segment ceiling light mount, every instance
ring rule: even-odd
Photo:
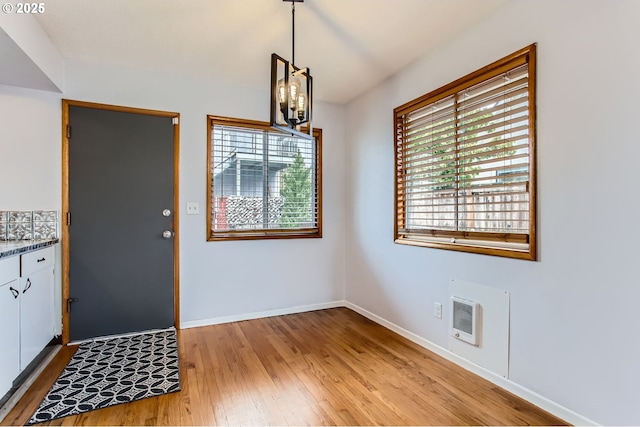
[[[312,110],[312,77],[308,68],[300,68],[295,65],[295,3],[301,3],[305,0],[282,0],[292,4],[292,58],[291,62],[274,53],[271,57],[271,85],[270,122],[272,127],[293,134],[307,138],[312,138],[311,114]]]

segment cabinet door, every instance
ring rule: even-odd
[[[20,338],[21,342],[20,353],[20,369],[24,370],[35,357],[40,353],[53,337],[53,310],[54,306],[53,287],[53,268],[47,268],[35,272],[26,277],[20,279],[21,290],[20,315]]]
[[[20,297],[18,279],[0,286],[0,399],[8,392],[12,385],[13,381],[20,373],[20,346],[19,325]]]

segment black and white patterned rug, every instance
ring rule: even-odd
[[[26,426],[58,418],[77,414],[109,406],[173,392],[180,390],[180,381],[176,331],[172,329],[152,333],[87,342],[80,345],[78,349]]]

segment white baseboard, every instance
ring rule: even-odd
[[[528,401],[546,411],[574,425],[582,425],[597,426],[599,424],[532,391],[512,381],[472,363],[449,351],[365,309],[352,303],[345,301],[346,307],[391,330],[419,345],[470,371],[508,391]]]
[[[334,301],[332,302],[322,303],[288,308],[271,310],[238,315],[190,321],[181,322],[180,326],[183,329],[220,324],[269,317],[291,314],[300,313],[310,311],[325,309],[340,307],[346,307],[346,301]]]

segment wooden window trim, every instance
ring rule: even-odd
[[[435,248],[529,260],[537,260],[537,218],[536,213],[537,209],[536,122],[536,44],[532,44],[484,67],[394,109],[394,243],[416,246]],[[527,234],[485,233],[436,230],[426,230],[419,232],[407,232],[403,230],[405,213],[404,208],[405,198],[403,192],[403,181],[405,174],[402,162],[404,149],[403,142],[405,135],[401,117],[425,106],[452,96],[479,83],[483,82],[524,64],[528,64],[529,74],[528,82],[529,114],[528,126],[529,172],[529,229]]]
[[[313,127],[313,133],[316,143],[316,154],[317,222],[317,227],[291,230],[285,229],[222,231],[214,231],[212,218],[213,214],[212,185],[213,185],[212,132],[214,125],[230,126],[241,128],[248,128],[277,133],[279,131],[272,128],[267,122],[211,115],[207,115],[207,237],[207,241],[255,240],[278,239],[322,238],[322,180],[322,129]]]

